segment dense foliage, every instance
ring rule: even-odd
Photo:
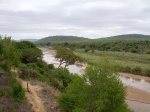
[[[5,70],[10,71],[11,67],[14,66],[18,66],[20,62],[21,53],[20,52],[17,48],[15,42],[10,39],[12,38],[8,37],[4,37],[0,36],[0,67]]]
[[[130,112],[125,102],[125,97],[126,95],[125,88],[122,83],[114,73],[116,72],[116,71],[112,64],[111,64],[107,61],[102,61],[104,62],[98,65],[89,66],[86,70],[85,74],[81,77],[77,75],[75,75],[72,79],[71,83],[66,87],[66,92],[62,95],[60,96],[59,101],[60,107],[62,110],[60,111],[67,112]]]
[[[27,101],[25,99],[25,91],[22,87],[21,83],[17,80],[16,80],[15,75],[12,71],[11,73],[12,68],[17,67],[19,67],[21,62],[20,63],[21,54],[20,50],[17,47],[15,42],[11,40],[11,37],[4,36],[6,37],[0,36],[0,112],[21,111],[26,111],[31,109],[31,106],[27,104]],[[27,107],[22,107],[22,105],[24,105]]]
[[[83,62],[83,61],[80,57],[76,55],[70,50],[64,47],[56,46],[54,46],[53,49],[57,51],[56,52],[55,58],[59,60],[60,64],[59,63],[59,67],[63,64],[65,64],[65,67],[69,65],[72,65],[76,63]]]
[[[23,41],[15,43],[17,44],[18,50],[19,48],[22,54],[21,59],[21,60],[23,63],[27,63],[38,62],[36,61],[41,60],[42,56],[42,51],[35,46],[36,45],[28,41]]]
[[[139,53],[143,53],[150,54],[150,41],[146,40],[137,41],[135,40],[98,40],[96,41],[79,42],[72,42],[66,43],[68,42],[60,43],[53,43],[49,44],[52,46],[56,45],[60,45],[66,47],[67,47],[73,50],[78,49],[85,49],[85,52],[87,52],[91,50],[108,51],[115,51],[126,52]],[[41,45],[50,46],[48,45],[43,43],[43,45],[41,42]]]

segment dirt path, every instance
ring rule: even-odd
[[[37,85],[30,85],[32,84],[28,83],[29,88],[29,92],[26,92],[26,95],[25,95],[28,100],[32,105],[33,112],[46,112],[46,111],[42,102],[42,100],[37,94],[37,92],[41,90],[43,88]],[[27,82],[21,79],[17,78],[20,82],[21,81],[23,88],[25,88],[26,90],[27,86]]]

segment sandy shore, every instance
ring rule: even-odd
[[[145,103],[146,103],[150,104],[150,93],[146,91],[133,87],[129,85],[125,85],[127,86],[127,94],[126,99],[140,102]],[[127,77],[131,77],[131,78],[139,80],[143,79],[147,81],[150,81],[150,77],[141,76],[133,74],[127,73],[119,73],[119,75]]]
[[[119,75],[127,77],[130,77],[138,80],[139,78],[139,80],[144,79],[146,81],[150,82],[150,77],[142,76],[128,73],[121,73],[120,71]]]

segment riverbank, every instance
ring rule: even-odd
[[[125,85],[127,88],[127,94],[126,98],[128,101],[129,102],[133,101],[132,103],[134,102],[135,104],[135,100],[137,103],[141,103],[140,102],[144,104],[150,104],[150,100],[149,102],[150,96],[150,92],[145,91],[141,89],[139,89],[135,87],[134,87],[129,84],[130,85]],[[141,76],[127,73],[119,73],[120,76],[123,76],[127,78],[132,78],[137,80],[141,80],[142,79],[149,82],[150,80],[150,78],[148,77]],[[44,49],[44,52],[46,52],[54,56],[55,55],[55,51],[53,50]],[[83,69],[80,69],[80,72],[84,73],[84,71],[86,67],[85,66],[81,68]],[[143,111],[138,111],[141,112]],[[148,112],[147,110],[146,112]]]

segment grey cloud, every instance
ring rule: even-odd
[[[150,22],[149,18],[150,16],[149,12],[150,8],[149,7],[150,3],[149,0],[110,0],[93,0],[95,1],[87,0],[55,0],[55,2],[51,0],[45,0],[45,3],[41,0],[26,1],[26,0],[21,1],[17,0],[12,1],[10,0],[6,1],[2,0],[0,2],[0,33],[2,33],[14,36],[14,38],[30,38],[28,37],[36,38],[40,38],[51,35],[74,35],[92,38],[98,38],[106,36],[110,36],[115,35],[131,33],[138,33],[149,34],[148,32],[150,28]]]

